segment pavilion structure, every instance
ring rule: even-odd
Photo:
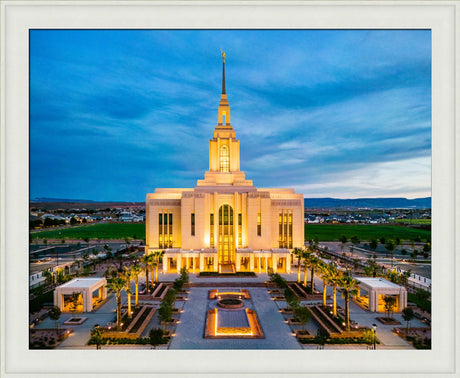
[[[384,307],[384,302],[383,298],[386,296],[393,296],[396,300],[395,311],[398,312],[402,311],[407,305],[407,293],[406,288],[379,277],[354,277],[359,283],[358,295],[354,298],[359,302],[366,305],[371,312],[385,312]],[[363,295],[363,290],[367,293]]]
[[[107,296],[107,287],[106,289],[107,282],[106,278],[89,278],[77,277],[57,287],[54,291],[54,305],[60,308],[61,311],[67,311],[66,301],[66,297],[69,297],[76,293],[80,294],[83,301],[82,312],[90,312],[93,310],[94,304],[105,300]]]
[[[240,145],[231,122],[230,107],[226,92],[225,71],[225,56],[223,52],[222,89],[217,115],[218,121],[209,144],[209,169],[204,175],[204,179],[198,180],[195,188],[158,189],[146,195],[146,242],[145,253],[150,254],[157,250],[164,250],[163,265],[163,273],[178,272],[184,267],[193,272],[209,271],[223,273],[228,273],[244,271],[265,273],[271,269],[277,273],[290,272],[292,249],[304,247],[304,200],[302,194],[295,193],[294,189],[283,188],[277,189],[260,189],[254,186],[252,181],[245,178],[245,173],[240,170]]]

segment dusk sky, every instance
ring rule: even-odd
[[[258,188],[291,187],[308,197],[356,198],[365,197],[431,197],[431,35],[429,30],[107,30],[32,30],[30,34],[30,198],[44,197],[109,201],[144,201],[146,194],[157,188],[193,188],[209,168],[208,145],[217,121],[217,109],[220,99],[222,66],[221,49],[226,52],[226,87],[231,110],[231,123],[240,142],[241,169]]]

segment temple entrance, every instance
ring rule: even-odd
[[[218,257],[219,265],[228,267],[229,265],[233,266],[235,259],[234,233],[233,209],[229,204],[224,204],[219,209],[219,218],[218,241]]]

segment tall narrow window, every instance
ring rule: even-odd
[[[159,213],[158,223],[159,227],[159,248],[172,248],[173,244],[173,217],[172,212],[168,211],[163,211]]]
[[[161,213],[159,213],[159,248],[163,248],[163,214]]]
[[[210,247],[214,247],[214,215],[212,212],[210,215]]]
[[[220,148],[220,172],[229,172],[229,149],[227,145],[222,145]]]
[[[283,210],[279,215],[279,248],[288,248],[292,249],[292,210]]]
[[[257,236],[261,236],[261,214],[260,211],[257,215]]]
[[[194,236],[195,236],[195,213],[191,213],[191,235]]]
[[[219,263],[229,263],[234,261],[234,245],[233,240],[234,236],[233,219],[233,209],[230,205],[224,204],[219,208],[218,221],[219,226],[218,243],[218,249]]]
[[[240,212],[238,215],[238,246],[241,247],[242,247],[242,215]]]

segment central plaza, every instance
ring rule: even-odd
[[[317,349],[316,344],[301,344],[295,336],[295,330],[301,327],[288,324],[289,317],[283,315],[281,310],[287,306],[286,301],[275,301],[265,284],[269,279],[269,275],[261,274],[256,277],[223,277],[218,279],[211,277],[202,277],[190,274],[190,286],[186,300],[175,302],[175,307],[181,310],[178,322],[172,332],[173,336],[168,344],[156,348],[161,349]],[[207,311],[216,307],[216,299],[209,299],[209,292],[215,289],[222,291],[248,291],[250,299],[244,301],[247,308],[256,312],[264,338],[229,338],[215,339],[205,338],[206,318]],[[55,348],[60,349],[94,349],[94,346],[87,345],[91,330],[96,326],[101,326],[113,322],[116,309],[116,300],[112,292],[103,304],[90,312],[76,314],[66,312],[61,315],[62,322],[76,316],[83,316],[87,319],[83,324],[73,325],[71,334]],[[376,336],[380,343],[376,349],[413,349],[412,345],[393,332],[394,325],[379,324],[376,319],[383,314],[367,310],[354,302],[350,302],[350,317],[361,326],[370,328],[377,322]],[[369,346],[362,344],[345,344],[341,345],[326,345],[324,349],[369,349]],[[151,345],[103,345],[101,349],[150,349]],[[161,326],[158,317],[154,315],[140,337],[148,337],[149,329]],[[47,317],[33,328],[37,330],[54,328],[54,321]],[[160,282],[171,282],[179,276],[176,274],[160,274]],[[307,329],[314,334],[321,327],[312,319],[307,324]],[[411,327],[423,327],[427,325],[415,318],[411,323]],[[320,304],[320,300],[302,301],[302,305]],[[287,280],[295,281],[297,275],[293,273],[284,275]],[[338,306],[343,308],[345,300],[338,294],[337,301]],[[396,313],[393,317],[404,325],[405,323],[400,313]],[[318,278],[314,284],[322,291],[322,282]],[[122,293],[122,302],[126,307],[127,295]],[[327,294],[332,294],[332,290],[329,286]],[[160,303],[153,304],[159,310]]]

